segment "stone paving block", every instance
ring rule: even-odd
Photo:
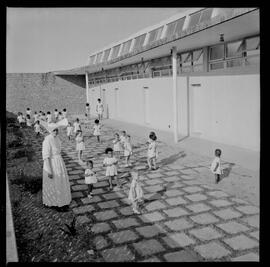
[[[216,190],[215,186],[213,185],[201,185],[201,187],[202,187],[209,190]]]
[[[174,231],[179,231],[187,229],[193,227],[194,224],[190,222],[183,218],[179,219],[177,219],[170,221],[165,222],[164,224],[169,228]]]
[[[142,241],[138,242],[133,244],[134,247],[138,252],[140,254],[143,256],[151,255],[157,253],[165,251],[165,249],[157,240],[151,239],[150,240]]]
[[[214,241],[209,242],[209,243],[197,246],[194,248],[204,259],[211,260],[219,259],[224,257],[230,254],[230,251],[220,244]]]
[[[160,214],[162,213],[160,213],[156,211],[157,212],[148,213],[141,215],[140,218],[142,220],[145,222],[153,222],[160,221],[166,218],[163,218],[165,217]]]
[[[165,254],[164,257],[167,262],[196,262],[200,261],[197,256],[196,256],[190,252],[183,250],[182,251],[170,253]]]
[[[98,196],[94,196],[91,198],[87,198],[89,197],[83,198],[80,200],[85,204],[94,203],[102,201],[100,200],[102,199]]]
[[[166,182],[176,182],[181,181],[181,178],[177,176],[173,176],[169,177],[163,177],[163,180]]]
[[[189,214],[189,212],[182,208],[178,207],[170,209],[167,210],[163,210],[163,212],[164,212],[170,217],[177,217],[184,216]]]
[[[152,257],[141,261],[138,262],[162,262],[156,257]]]
[[[208,224],[215,223],[219,221],[218,219],[209,213],[203,213],[195,216],[191,216],[190,219],[191,219],[195,222],[199,224]]]
[[[158,173],[149,173],[151,174],[147,174],[146,176],[151,179],[156,178],[161,178],[162,176],[162,174]]]
[[[156,224],[149,226],[137,227],[136,230],[138,232],[144,237],[147,238],[155,236],[161,233],[165,233],[166,231],[160,226]]]
[[[94,244],[96,249],[99,250],[104,248],[108,246],[108,242],[105,240],[103,236],[96,236],[93,241]]]
[[[206,227],[198,229],[193,229],[188,232],[193,235],[202,241],[208,241],[222,237],[223,235],[218,232],[210,227]]]
[[[72,185],[72,190],[75,191],[84,191],[88,189],[88,186],[86,185],[74,185],[73,187]]]
[[[72,199],[76,198],[80,198],[84,197],[84,196],[82,192],[73,192],[71,193]]]
[[[85,179],[80,179],[75,181],[78,183],[79,184],[85,184]]]
[[[91,220],[85,215],[83,216],[78,216],[76,217],[77,221],[79,224],[83,224],[88,222]]]
[[[111,201],[102,202],[98,203],[98,205],[101,209],[105,209],[110,208],[118,207],[120,206],[116,200],[109,200]]]
[[[244,205],[246,206],[240,206],[236,207],[236,209],[244,213],[245,214],[249,215],[258,214],[260,210],[259,209],[258,207],[249,205]]]
[[[209,201],[210,204],[216,207],[224,207],[232,205],[233,203],[223,199],[217,199],[219,200],[215,200]]]
[[[155,185],[153,186],[148,186],[144,188],[146,191],[151,192],[156,192],[164,190],[164,187],[160,185]]]
[[[176,188],[180,188],[184,186],[184,184],[179,182],[174,182],[174,184],[169,188],[173,189]]]
[[[225,220],[227,220],[237,218],[242,216],[242,214],[236,211],[231,208],[228,208],[224,209],[212,212],[215,214],[215,215]]]
[[[259,215],[252,215],[254,216],[250,216],[242,218],[241,221],[242,221],[253,227],[259,228],[259,219],[260,221]]]
[[[193,194],[185,195],[185,197],[194,202],[206,200],[207,198],[207,196],[203,194],[197,193],[198,194]]]
[[[121,229],[130,227],[134,226],[138,226],[141,224],[134,218],[129,218],[125,219],[121,219],[113,221],[113,224],[117,227],[115,228]]]
[[[183,194],[184,193],[180,190],[176,189],[172,190],[169,190],[165,192],[165,195],[169,197],[178,196]]]
[[[194,180],[194,176],[192,175],[181,175],[181,178],[187,180]]]
[[[198,186],[189,186],[187,187],[182,187],[181,189],[189,193],[194,193],[199,192],[204,190]]]
[[[168,176],[179,175],[180,173],[180,172],[173,170],[171,171],[167,171],[166,174]]]
[[[211,191],[207,192],[208,195],[216,198],[222,198],[229,197],[229,195],[222,191]]]
[[[249,228],[244,225],[234,221],[231,221],[229,222],[215,225],[220,228],[224,231],[230,234],[237,234],[237,233],[246,231],[250,230]]]
[[[232,248],[235,250],[242,250],[254,248],[259,246],[259,244],[258,242],[253,240],[242,234],[231,238],[229,238],[222,240]]]
[[[106,180],[107,181],[102,181],[94,184],[94,188],[107,187],[108,185],[108,181]]]
[[[112,241],[116,244],[120,244],[128,242],[133,241],[139,238],[139,236],[134,232],[130,230],[123,230],[125,231],[120,231],[115,233],[111,233],[108,235]]]
[[[91,232],[98,233],[102,233],[110,231],[111,229],[108,223],[107,223],[101,222],[103,223],[97,223],[93,225],[91,230],[93,231]]]
[[[258,240],[259,240],[259,231],[254,231],[256,232],[249,233],[250,236]]]
[[[250,204],[246,201],[238,198],[231,198],[231,200],[239,204]]]
[[[182,182],[186,185],[191,185],[189,186],[194,185],[199,185],[203,184],[199,181],[195,180],[187,180]]]
[[[184,166],[175,165],[171,165],[167,168],[169,169],[176,170],[181,170],[187,168]]]
[[[195,213],[203,212],[208,211],[212,208],[203,203],[197,203],[195,204],[194,204],[186,206],[186,208],[187,208]]]
[[[181,173],[189,175],[190,174],[196,174],[196,172],[191,169],[185,169],[183,170],[182,168]]]
[[[103,221],[108,220],[114,218],[118,216],[115,211],[111,210],[105,210],[107,211],[103,211],[94,213],[94,217],[95,216],[97,220]]]
[[[236,262],[240,261],[242,262],[246,261],[251,262],[259,262],[259,255],[255,253],[251,252],[252,253],[247,253],[247,254],[232,258],[231,261],[236,261]]]
[[[135,257],[131,251],[129,250],[127,246],[121,246],[123,247],[119,247],[108,249],[106,249],[100,252],[105,262],[125,262],[132,261],[136,258]]]
[[[119,210],[121,214],[128,216],[128,215],[132,215],[133,214],[132,207],[130,206],[122,208]]]
[[[152,179],[151,180],[147,180],[144,182],[148,185],[150,185],[161,184],[165,182],[159,179]]]
[[[81,179],[81,176],[77,175],[70,175],[70,172],[69,174],[69,180],[74,180]]]
[[[94,189],[96,188],[93,189],[93,193],[94,195],[98,194],[102,194],[106,192],[104,189],[100,188],[98,188]]]
[[[195,241],[184,233],[172,233],[174,234],[169,234],[165,237],[162,238],[171,248],[182,247],[188,246],[192,244],[195,244]]]
[[[82,174],[85,172],[82,170],[72,170],[74,171],[70,171],[69,174],[69,175],[78,174]]]
[[[147,203],[146,202],[145,208],[149,211],[150,211],[166,208],[166,206],[161,202],[157,200],[157,201],[150,202],[149,204]]]
[[[79,214],[89,212],[91,212],[96,209],[91,205],[85,205],[87,206],[83,206],[77,207],[72,209],[75,214]]]
[[[176,197],[174,198],[168,198],[165,200],[170,206],[175,205],[180,205],[185,204],[188,202],[181,197]]]

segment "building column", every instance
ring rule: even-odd
[[[173,81],[173,124],[174,138],[174,142],[177,143],[178,141],[178,119],[177,114],[178,116],[177,101],[177,52],[176,47],[173,47],[172,50],[172,61],[173,77],[172,75]]]
[[[89,87],[88,80],[88,74],[86,71],[85,75],[86,87],[86,102],[89,103],[89,98],[88,91]]]

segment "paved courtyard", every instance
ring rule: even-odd
[[[213,179],[209,169],[210,162],[202,158],[189,157],[185,151],[173,151],[163,143],[158,143],[161,153],[158,162],[159,168],[155,171],[146,170],[146,139],[131,135],[134,149],[131,161],[133,166],[125,169],[122,158],[119,168],[119,178],[124,187],[117,191],[109,191],[107,181],[105,177],[105,169],[102,165],[105,148],[112,145],[113,136],[114,132],[122,130],[103,125],[101,143],[97,143],[96,138],[90,134],[89,126],[92,134],[93,120],[91,123],[82,127],[86,136],[86,149],[83,155],[84,160],[91,159],[94,163],[94,168],[100,181],[94,187],[92,200],[87,197],[87,187],[84,183],[84,169],[77,160],[77,151],[75,151],[75,141],[68,141],[66,137],[62,135],[62,154],[69,174],[73,199],[71,206],[79,224],[88,224],[94,234],[93,241],[98,252],[106,262],[123,261],[166,261],[170,262],[177,261],[259,261],[259,207],[255,206],[247,201],[236,197],[221,190],[214,184],[204,183],[198,179],[200,174],[208,175],[209,179]],[[145,198],[145,202],[140,215],[133,214],[131,207],[127,199],[131,178],[129,174],[130,170],[139,170]]]

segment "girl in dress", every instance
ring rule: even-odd
[[[57,109],[55,109],[54,114],[55,121],[59,120],[58,119],[59,114]]]
[[[41,132],[41,129],[39,120],[38,119],[34,125],[35,131],[37,136],[40,136]]]
[[[26,124],[29,128],[30,126],[31,128],[32,124],[31,118],[29,114],[27,114],[26,117]]]
[[[124,150],[124,144],[126,140],[126,135],[127,137],[126,131],[122,130],[124,131],[121,131],[120,138],[120,142],[122,149],[123,152]]]
[[[128,198],[132,204],[133,210],[133,211],[135,214],[139,214],[141,213],[138,209],[139,204],[143,202],[143,192],[142,188],[140,184],[138,172],[133,172],[135,171],[131,172],[132,181],[130,187]]]
[[[131,166],[130,159],[131,154],[132,156],[132,146],[130,142],[130,135],[127,135],[126,140],[124,143],[124,151],[125,163],[126,161],[125,167],[127,167]]]
[[[220,149],[216,149],[215,152],[215,157],[212,163],[210,168],[213,173],[214,173],[215,177],[215,182],[218,183],[220,181],[220,177],[223,172],[222,168],[221,167],[221,162],[220,158],[221,154],[222,153]]]
[[[156,160],[158,155],[157,151],[157,147],[156,142],[157,138],[154,132],[151,132],[149,136],[148,147],[147,157],[147,161],[149,169],[155,170],[157,169],[156,164]]]
[[[51,123],[52,121],[52,116],[49,110],[47,113],[47,123]]]
[[[67,128],[67,136],[70,141],[72,136],[73,127],[71,123],[72,122],[69,122]]]
[[[100,126],[99,121],[97,118],[95,121],[95,124],[93,128],[94,128],[94,132],[93,135],[96,136],[97,136],[97,141],[100,142],[100,138],[101,132],[100,133],[101,129],[101,124]]]
[[[79,162],[82,162],[82,153],[84,149],[85,151],[85,148],[84,139],[82,135],[82,131],[80,130],[78,130],[76,134],[76,139],[75,137],[76,143],[76,149],[78,152],[78,158]]]
[[[117,185],[118,188],[122,188],[122,187],[119,182],[117,178],[117,162],[118,162],[116,158],[114,157],[113,153],[113,149],[109,147],[110,148],[106,148],[105,153],[107,155],[104,159],[103,164],[104,167],[106,167],[106,177],[108,177],[109,183],[109,189],[111,190],[113,189],[112,180],[115,177]]]
[[[115,157],[119,160],[120,158],[120,154],[122,150],[122,147],[120,141],[119,134],[117,133],[115,133],[114,137],[116,138],[113,141],[113,149]]]
[[[68,117],[67,116],[67,112],[65,108],[64,108],[62,113],[64,118]]]
[[[86,162],[85,177],[85,182],[88,186],[88,198],[92,198],[93,194],[92,193],[93,188],[93,184],[98,182],[96,177],[96,173],[93,170],[93,162],[90,160]]]
[[[79,130],[81,130],[81,126],[80,123],[79,118],[77,118],[73,125],[74,129],[75,136],[77,132]]]
[[[101,104],[101,100],[100,97],[97,101],[96,110],[98,115],[98,119],[101,120],[102,118],[103,112],[104,110],[102,102]]]

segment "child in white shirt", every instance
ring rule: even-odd
[[[86,162],[85,177],[85,182],[88,186],[88,198],[92,198],[93,194],[92,193],[93,188],[93,184],[98,182],[96,177],[96,173],[93,170],[93,162],[90,160]]]
[[[94,128],[94,132],[93,135],[96,136],[97,136],[97,141],[100,142],[101,128],[101,124],[100,126],[99,121],[97,118],[95,121],[95,124],[93,128]]]
[[[132,156],[132,146],[130,142],[130,135],[128,135],[127,134],[126,139],[124,143],[124,151],[125,163],[126,161],[125,167],[127,167],[131,166],[130,159],[131,154]]]
[[[106,147],[105,154],[108,155],[104,158],[103,165],[105,168],[106,166],[106,177],[108,177],[109,183],[109,189],[111,190],[113,189],[112,180],[115,177],[117,185],[118,188],[122,188],[122,187],[119,182],[117,178],[117,162],[118,162],[116,158],[114,157],[113,153],[113,149],[109,147],[107,149]]]
[[[122,130],[124,131],[121,131],[120,136],[120,143],[122,147],[122,151],[124,151],[124,144],[126,140],[126,135],[127,137],[126,131]]]
[[[120,142],[119,134],[117,133],[115,133],[114,137],[116,138],[113,141],[113,149],[115,157],[119,160],[120,158],[120,154],[122,150],[122,146]]]
[[[47,123],[51,123],[52,121],[52,116],[49,110],[47,113]]]
[[[154,132],[151,132],[149,136],[148,146],[147,157],[147,161],[149,169],[155,170],[157,169],[156,164],[157,155],[158,155],[157,151],[157,147],[156,142],[157,138]]]
[[[138,172],[133,172],[135,171],[131,172],[132,180],[130,187],[128,198],[131,203],[132,203],[133,211],[135,214],[139,214],[141,213],[138,209],[139,204],[143,202],[143,191],[139,181],[139,177]]]
[[[41,129],[39,120],[38,119],[34,125],[35,131],[37,136],[40,136],[41,132]]]
[[[57,109],[55,109],[54,114],[55,121],[59,120],[58,119],[58,117],[59,113]]]
[[[71,124],[71,122],[69,122],[67,128],[67,136],[70,141],[72,136],[73,126]]]
[[[79,162],[82,162],[82,153],[84,149],[85,151],[84,137],[82,135],[82,131],[80,130],[78,130],[76,134],[75,141],[76,139],[76,149],[78,152],[78,158]]]
[[[32,124],[31,118],[29,114],[27,114],[26,117],[26,124],[29,128],[30,126],[31,128]]]
[[[74,133],[76,134],[78,130],[81,130],[81,126],[80,123],[79,118],[77,118],[73,125],[74,129]]]
[[[216,149],[215,152],[215,157],[212,163],[210,168],[213,173],[214,173],[215,177],[215,181],[217,184],[220,180],[220,177],[223,172],[222,168],[221,167],[221,163],[220,159],[221,153],[222,153],[220,149]]]

